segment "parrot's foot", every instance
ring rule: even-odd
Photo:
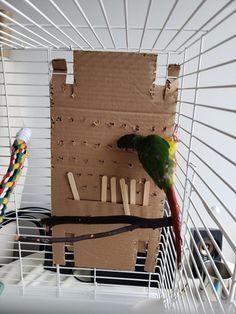
[[[178,129],[179,125],[177,124],[176,123],[173,131],[172,137],[175,142],[179,142],[180,141],[178,135]]]

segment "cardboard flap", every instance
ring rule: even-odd
[[[52,59],[52,63],[53,71],[56,72],[65,72],[66,74],[67,70],[67,66],[66,61],[65,59],[54,59],[53,61]]]

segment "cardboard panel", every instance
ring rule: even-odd
[[[153,183],[140,164],[136,154],[119,150],[116,145],[117,138],[128,133],[171,135],[173,129],[177,95],[179,66],[171,65],[168,69],[170,76],[166,86],[154,86],[157,56],[150,54],[95,52],[87,52],[75,51],[74,56],[74,73],[75,83],[71,85],[65,85],[66,75],[53,75],[51,86],[52,150],[52,209],[53,215],[111,215],[124,214],[124,210],[119,183],[119,179],[124,178],[128,187],[131,179],[136,179],[136,205],[130,205],[131,214],[144,217],[163,217],[164,194]],[[137,244],[142,242],[148,244],[147,260],[145,266],[146,271],[154,271],[160,231],[147,229],[97,240],[77,242],[74,246],[75,265],[82,266],[125,270],[134,270],[138,247],[144,249],[145,245]],[[72,233],[77,235],[104,230],[104,226],[95,226],[61,225],[53,228],[53,235]],[[72,192],[69,185],[67,176],[68,172],[72,171],[81,201],[72,200]],[[149,199],[149,206],[142,206],[144,184],[146,180],[150,180],[151,184]],[[101,202],[101,179],[104,175],[108,177],[107,196],[106,202]],[[64,264],[62,247],[54,245],[54,262]],[[111,191],[110,180],[113,176],[117,178],[116,197],[116,203],[111,203]],[[66,64],[61,60],[55,60],[53,64],[55,72],[66,72]],[[114,225],[108,225],[106,230],[114,229]]]

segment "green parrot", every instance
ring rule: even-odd
[[[174,182],[176,162],[175,157],[177,146],[177,141],[176,136],[169,138],[163,138],[158,135],[151,135],[145,136],[133,134],[127,134],[118,139],[117,144],[118,148],[125,149],[131,149],[137,152],[140,161],[143,167],[159,188],[164,190],[170,207],[172,219],[172,223],[175,235],[175,241],[178,269],[181,264],[181,250],[182,242],[180,232],[181,227],[180,218],[180,209],[177,200],[174,188]]]

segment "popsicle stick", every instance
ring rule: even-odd
[[[76,185],[73,174],[72,172],[68,172],[67,175],[69,182],[72,193],[74,200],[80,200],[80,198]]]
[[[149,202],[150,185],[150,181],[146,181],[144,185],[143,201],[143,206],[148,206]]]
[[[125,184],[126,191],[127,195],[127,201],[129,205],[129,191],[128,184]]]
[[[131,179],[130,184],[130,204],[136,204],[136,181],[135,179]]]
[[[102,183],[101,196],[101,200],[102,202],[106,202],[107,200],[107,176],[103,176],[102,179]]]
[[[116,203],[117,202],[116,191],[116,177],[112,177],[111,180],[111,201],[112,203]]]
[[[124,209],[125,215],[130,215],[130,210],[128,202],[128,195],[126,186],[125,179],[121,178],[123,179],[120,179],[120,183],[121,191],[122,198]]]

